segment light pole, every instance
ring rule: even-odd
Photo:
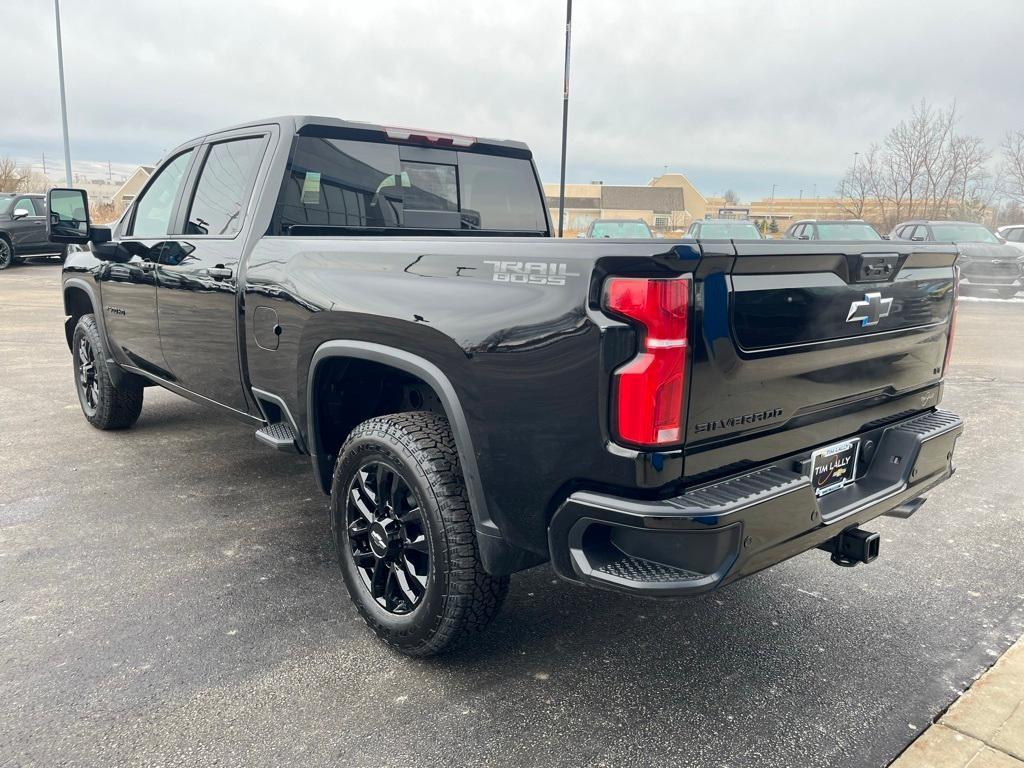
[[[62,45],[60,19],[59,0],[54,0],[55,12],[56,34],[61,110],[63,129],[63,140],[66,171],[66,183],[68,187],[72,187],[72,171],[69,138],[64,76]]]
[[[563,237],[564,215],[565,179],[566,149],[567,143],[567,127],[569,95],[570,59],[572,0],[567,0],[565,50],[564,82],[563,89],[563,108],[561,150],[561,163],[559,201],[559,213],[558,236]]]

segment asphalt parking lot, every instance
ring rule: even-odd
[[[945,404],[968,421],[957,452],[959,471],[911,520],[881,519],[882,557],[872,565],[842,570],[814,551],[712,595],[684,602],[641,601],[557,582],[547,567],[519,574],[499,620],[474,646],[434,661],[411,661],[376,642],[350,605],[334,560],[324,498],[315,487],[306,458],[277,455],[257,443],[247,427],[160,390],[148,389],[141,421],[127,433],[100,433],[79,412],[62,325],[58,265],[31,264],[0,272],[0,765],[428,766],[885,766],[1024,630],[1024,513],[1017,481],[1023,476],[1024,302],[964,301]]]

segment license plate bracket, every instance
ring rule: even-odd
[[[810,475],[812,487],[816,496],[820,497],[841,489],[854,480],[859,456],[860,438],[855,438],[834,443],[812,453],[810,464]]]

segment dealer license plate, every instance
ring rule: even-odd
[[[853,439],[831,445],[814,452],[811,458],[811,482],[816,496],[822,496],[840,489],[853,481],[856,471],[860,439]]]

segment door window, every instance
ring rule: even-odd
[[[23,197],[17,200],[11,208],[11,214],[19,210],[26,210],[29,216],[40,215],[36,213],[31,198]]]
[[[264,151],[265,137],[259,136],[217,143],[211,146],[205,160],[190,207],[185,230],[186,235],[207,235],[221,237],[232,237],[240,231],[244,213]]]
[[[163,167],[137,202],[131,235],[140,238],[162,237],[168,234],[175,204],[189,166],[193,150],[189,149],[176,157]]]
[[[46,204],[44,198],[32,198],[32,203],[34,207],[34,211],[36,216],[42,217],[46,217]]]

